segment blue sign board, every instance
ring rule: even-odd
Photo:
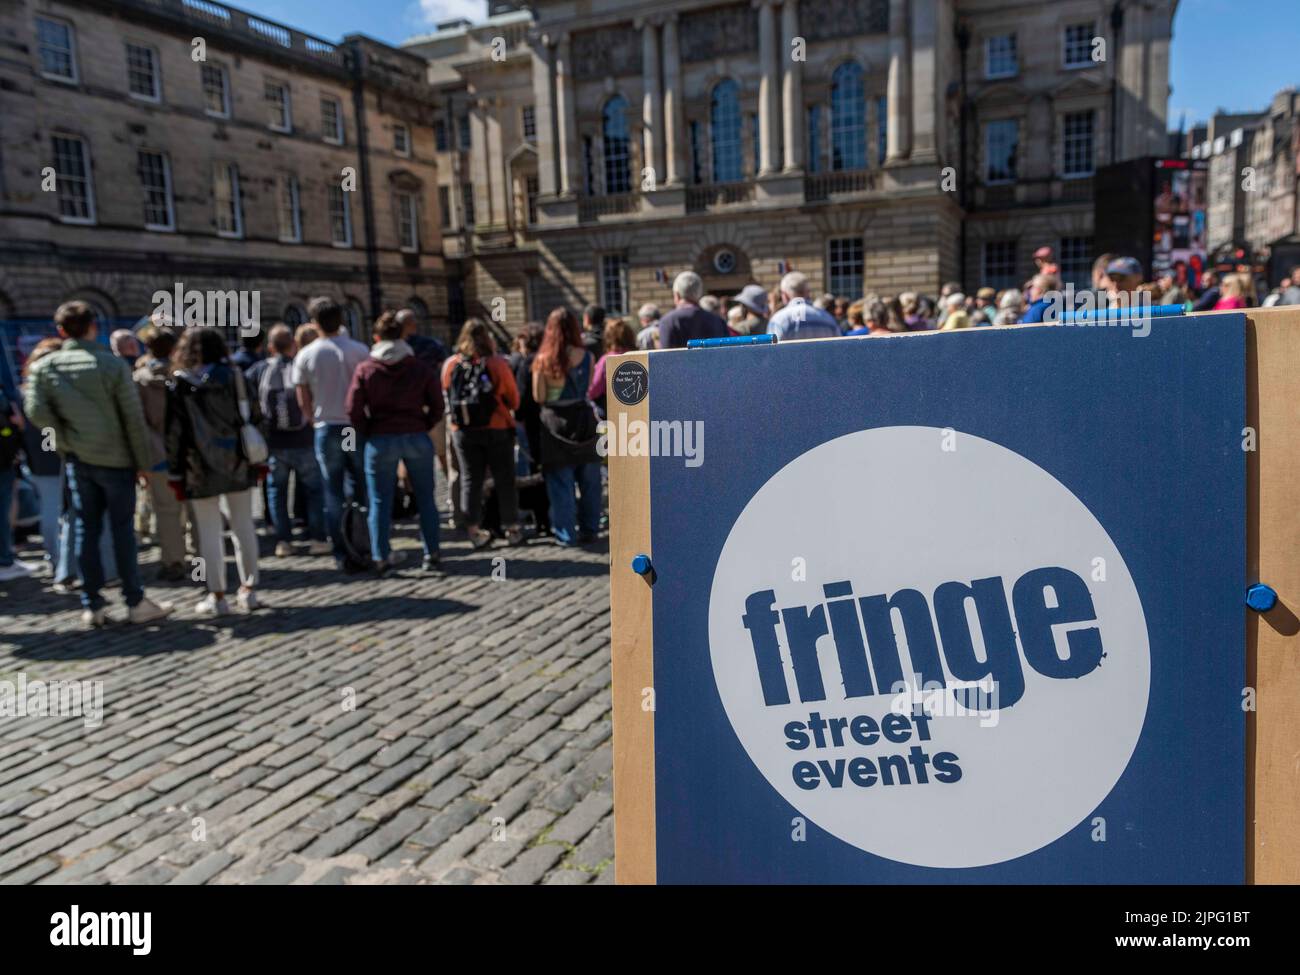
[[[979,330],[981,334],[850,339],[651,355],[649,421],[692,448],[657,450],[650,462],[653,585],[655,846],[658,882],[825,883],[1235,883],[1244,880],[1245,350],[1242,315],[1157,320],[1145,334],[1115,325]]]

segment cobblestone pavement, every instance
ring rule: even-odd
[[[341,576],[326,558],[262,559],[265,609],[211,621],[192,619],[197,587],[146,585],[152,596],[178,600],[178,618],[145,628],[114,624],[97,634],[79,631],[77,598],[52,594],[34,580],[0,586],[0,681],[103,680],[103,722],[90,729],[80,717],[0,717],[0,883],[611,883],[613,874],[607,555],[604,545],[580,552],[537,541],[525,547],[472,554],[463,542],[444,546],[445,577],[431,579],[411,570],[385,578]],[[415,542],[408,529],[394,542],[418,562]],[[504,557],[505,579],[493,579],[493,556]]]

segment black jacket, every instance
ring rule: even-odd
[[[169,385],[165,430],[165,442],[169,477],[181,479],[188,498],[210,497],[247,490],[257,484],[258,470],[249,464],[243,455],[240,432],[243,422],[239,410],[233,368],[224,362],[205,367],[203,372],[177,371]],[[255,390],[249,387],[247,394],[252,424],[260,424],[262,417]]]

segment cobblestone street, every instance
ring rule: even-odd
[[[178,601],[178,616],[164,624],[137,628],[117,623],[96,634],[79,631],[77,598],[52,594],[31,580],[0,590],[0,681],[103,680],[103,723],[91,729],[79,717],[0,717],[0,883],[611,883],[613,868],[607,565],[605,549],[566,550],[544,542],[471,554],[465,542],[444,543],[445,576],[431,579],[413,571],[351,578],[327,570],[328,558],[262,558],[264,609],[215,621],[191,619],[197,587],[146,585],[150,595]],[[396,542],[418,566],[418,548],[408,527]],[[109,589],[110,617],[123,612],[118,591]],[[147,582],[155,571],[150,550],[144,570]]]

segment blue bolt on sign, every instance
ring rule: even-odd
[[[745,349],[652,358],[651,420],[703,419],[709,434],[708,462],[695,469],[664,455],[651,459],[652,551],[663,572],[654,589],[656,857],[659,882],[979,882],[1218,883],[1244,880],[1244,592],[1245,586],[1244,319],[1225,316],[1159,320],[1140,341],[1122,327],[1029,328],[969,336],[789,343],[761,354]],[[718,395],[720,369],[730,390],[764,391],[761,396]]]

